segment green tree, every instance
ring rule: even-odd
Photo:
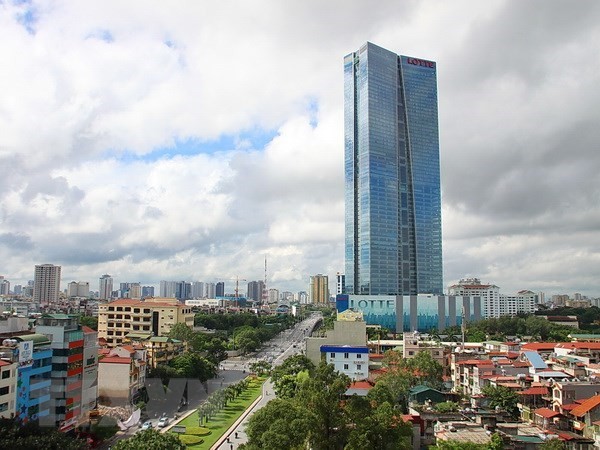
[[[279,366],[272,371],[272,377],[271,377],[276,393],[279,395],[285,391],[287,393],[295,392],[296,390],[298,378],[297,375],[302,372],[307,372],[310,374],[314,373],[315,367],[311,360],[302,354],[298,354],[288,358]],[[290,383],[294,383],[294,385],[290,387]],[[283,387],[284,383],[287,387]]]
[[[190,327],[183,323],[176,323],[171,329],[168,334],[168,338],[175,339],[181,341],[186,342],[190,341],[194,334],[194,331]]]
[[[437,445],[429,447],[429,450],[488,450],[488,444],[479,444],[467,442],[455,441],[452,440],[448,441],[439,441],[438,439]]]
[[[264,450],[297,449],[306,448],[306,439],[311,427],[310,412],[303,406],[289,399],[273,399],[250,417],[246,431],[248,436],[248,443],[244,448],[251,450],[266,449]]]
[[[201,381],[206,381],[216,376],[216,365],[212,362],[196,353],[192,352],[186,352],[170,361],[169,365],[176,370],[179,378],[193,378],[198,379]]]
[[[271,372],[272,366],[272,364],[267,361],[263,360],[262,360],[252,363],[251,363],[249,367],[251,371],[255,373],[259,376],[262,376],[267,374]]]
[[[541,450],[564,450],[568,449],[564,442],[559,439],[554,438],[556,439],[551,439],[541,444],[538,448]]]
[[[508,412],[512,416],[516,418],[520,414],[517,405],[519,399],[517,394],[509,388],[502,386],[487,386],[481,391],[490,401],[489,405],[493,408],[498,407]]]
[[[0,448],[5,449],[34,450],[42,449],[53,450],[83,450],[88,448],[86,442],[79,440],[60,432],[53,428],[47,428],[41,427],[35,422],[28,422],[22,425],[17,419],[10,419],[0,418]]]
[[[167,449],[172,450],[186,450],[187,446],[180,441],[177,435],[169,433],[161,433],[152,429],[137,432],[132,438],[117,442],[112,448],[114,450],[163,450]]]
[[[241,351],[243,354],[255,351],[260,345],[261,341],[257,330],[249,327],[244,327],[242,328],[236,329],[233,339],[235,348]]]
[[[503,450],[504,448],[504,444],[502,438],[498,433],[494,433],[491,437],[490,442],[488,445],[488,450]]]
[[[80,316],[79,319],[79,324],[82,326],[87,326],[92,329],[96,331],[98,330],[98,319],[97,317],[89,316]]]

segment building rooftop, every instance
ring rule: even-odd
[[[579,417],[583,416],[591,410],[600,406],[600,395],[596,395],[584,401],[579,405],[574,408],[571,412],[572,415]]]

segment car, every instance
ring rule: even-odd
[[[156,425],[160,428],[163,428],[168,425],[169,419],[166,417],[161,417],[158,422],[158,425]]]
[[[153,428],[153,425],[151,421],[146,421],[148,422],[144,422],[141,428],[143,430],[147,430]]]

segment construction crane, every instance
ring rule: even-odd
[[[218,278],[215,280],[220,281],[234,281],[236,282],[235,289],[235,299],[236,307],[238,306],[239,290],[239,283],[240,281],[244,282],[248,280],[244,279],[240,279],[237,275],[236,278],[226,279],[222,278]]]

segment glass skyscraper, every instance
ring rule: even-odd
[[[396,54],[368,42],[357,51],[344,57],[345,184],[345,198],[346,208],[345,227],[346,294],[392,295],[443,294],[440,178],[436,62]]]

